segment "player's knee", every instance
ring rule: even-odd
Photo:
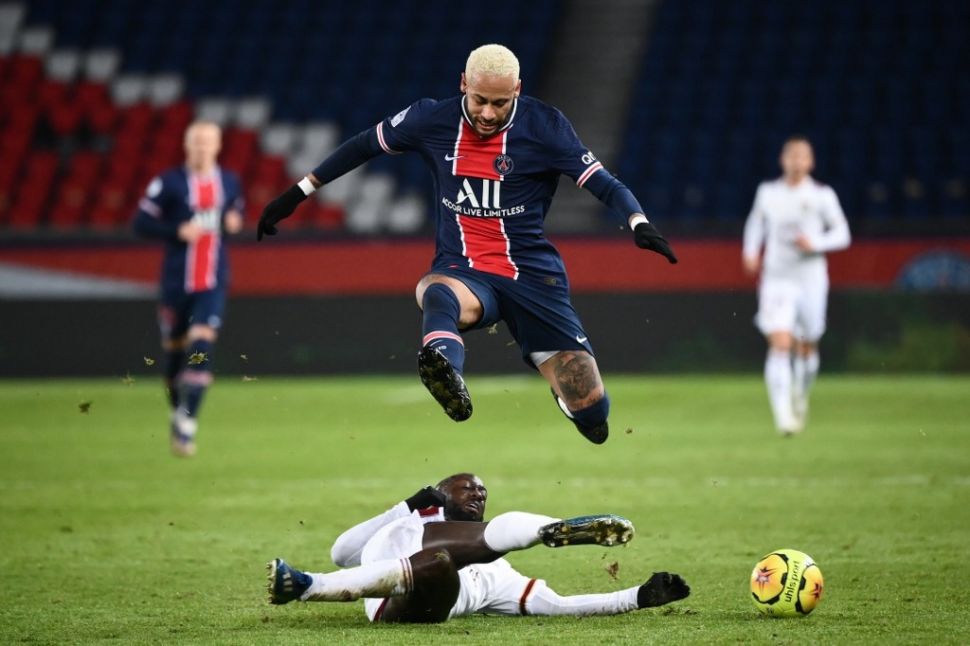
[[[217,329],[209,325],[201,324],[194,324],[189,329],[187,337],[190,342],[199,341],[215,342],[218,336]]]
[[[610,407],[610,400],[607,393],[603,392],[602,396],[592,404],[584,408],[577,410],[570,410],[574,420],[586,428],[595,428],[604,425],[608,418]]]
[[[444,548],[434,548],[420,551],[410,557],[415,586],[420,587],[431,585],[443,589],[459,586],[459,579],[456,565],[450,552]]]

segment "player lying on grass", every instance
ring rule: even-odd
[[[434,177],[436,250],[430,271],[417,283],[415,300],[423,312],[422,347],[418,356],[418,373],[425,386],[450,418],[460,422],[472,416],[472,402],[462,376],[465,356],[463,332],[505,322],[521,350],[523,360],[547,379],[559,407],[589,441],[600,445],[608,438],[609,401],[589,339],[571,302],[565,266],[556,248],[546,239],[542,228],[561,175],[566,175],[606,204],[622,223],[633,229],[635,245],[662,255],[672,264],[678,260],[665,239],[647,219],[632,192],[611,174],[582,143],[562,112],[522,93],[518,59],[501,45],[484,45],[470,53],[460,80],[460,95],[439,101],[424,98],[348,140],[305,178],[265,206],[258,225],[257,238],[277,233],[277,225],[315,190],[381,154],[418,153]]]
[[[513,569],[503,557],[507,552],[526,549],[541,543],[551,547],[587,544],[610,546],[629,542],[635,533],[631,522],[615,515],[588,516],[563,520],[524,512],[506,512],[483,522],[487,491],[479,477],[464,472],[444,479],[435,488],[427,487],[387,511],[344,532],[334,544],[330,553],[335,564],[346,569],[324,574],[301,572],[277,558],[269,564],[269,598],[274,605],[295,601],[352,601],[364,597],[365,611],[370,621],[432,623],[475,613],[505,615],[612,615],[665,604],[688,597],[690,588],[679,575],[662,572],[654,573],[643,585],[610,593],[560,596],[539,579],[528,578]]]

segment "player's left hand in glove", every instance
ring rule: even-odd
[[[424,509],[430,507],[443,507],[446,500],[446,495],[429,485],[421,489],[413,495],[405,500],[409,510]]]
[[[691,590],[686,582],[680,575],[666,572],[656,572],[639,588],[637,599],[639,608],[657,607],[688,597]]]
[[[257,231],[257,241],[261,241],[264,235],[275,235],[278,231],[276,225],[282,220],[290,216],[299,204],[308,197],[298,185],[293,185],[283,193],[268,203],[264,208],[258,222]]]
[[[671,264],[676,264],[678,260],[667,241],[659,231],[649,222],[640,222],[635,227],[634,231],[635,243],[639,248],[653,251],[666,257]]]

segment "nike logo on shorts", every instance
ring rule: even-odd
[[[585,343],[589,337],[585,336],[576,336],[575,338],[577,342],[581,343]]]

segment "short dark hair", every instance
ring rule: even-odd
[[[477,478],[474,474],[465,472],[451,475],[441,480],[435,487],[438,491],[445,492],[457,479],[467,479],[471,480]]]

